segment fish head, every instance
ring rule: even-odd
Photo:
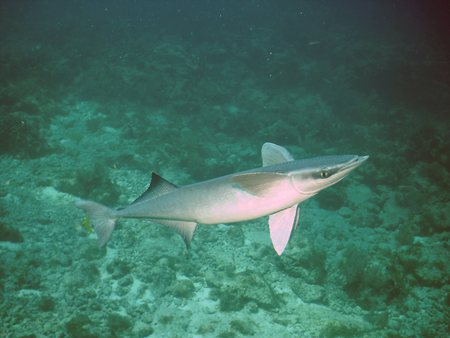
[[[310,197],[316,194],[320,191],[330,186],[335,184],[341,180],[353,170],[362,164],[370,156],[346,155],[341,155],[337,156],[327,156],[319,157],[307,160],[299,160],[299,168],[290,172],[291,181],[296,191],[303,195]]]

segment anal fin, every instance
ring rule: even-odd
[[[188,221],[170,220],[154,219],[149,219],[152,221],[169,227],[177,231],[183,239],[185,243],[188,249],[192,240],[193,234],[197,225],[197,223]]]
[[[270,234],[271,240],[277,254],[281,256],[291,236],[292,231],[296,229],[298,223],[299,217],[299,208],[297,204],[291,207],[278,212],[269,216],[269,222]]]

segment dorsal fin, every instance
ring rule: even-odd
[[[263,166],[268,166],[282,163],[295,160],[293,157],[286,148],[276,145],[276,144],[268,142],[263,144],[261,151]]]
[[[156,173],[152,172],[151,180],[149,188],[140,196],[131,204],[133,204],[154,198],[168,193],[172,191],[177,189],[177,186],[171,183],[160,176]]]

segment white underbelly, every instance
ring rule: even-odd
[[[236,188],[232,188],[224,194],[213,197],[204,203],[202,207],[196,207],[196,222],[206,224],[228,223],[244,221],[257,218],[275,213],[298,203],[300,197],[296,191],[290,187],[280,187],[280,191],[276,195],[262,197],[256,196]]]

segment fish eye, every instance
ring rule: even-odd
[[[320,173],[320,177],[322,178],[326,178],[329,177],[329,172],[327,171],[321,171]]]

